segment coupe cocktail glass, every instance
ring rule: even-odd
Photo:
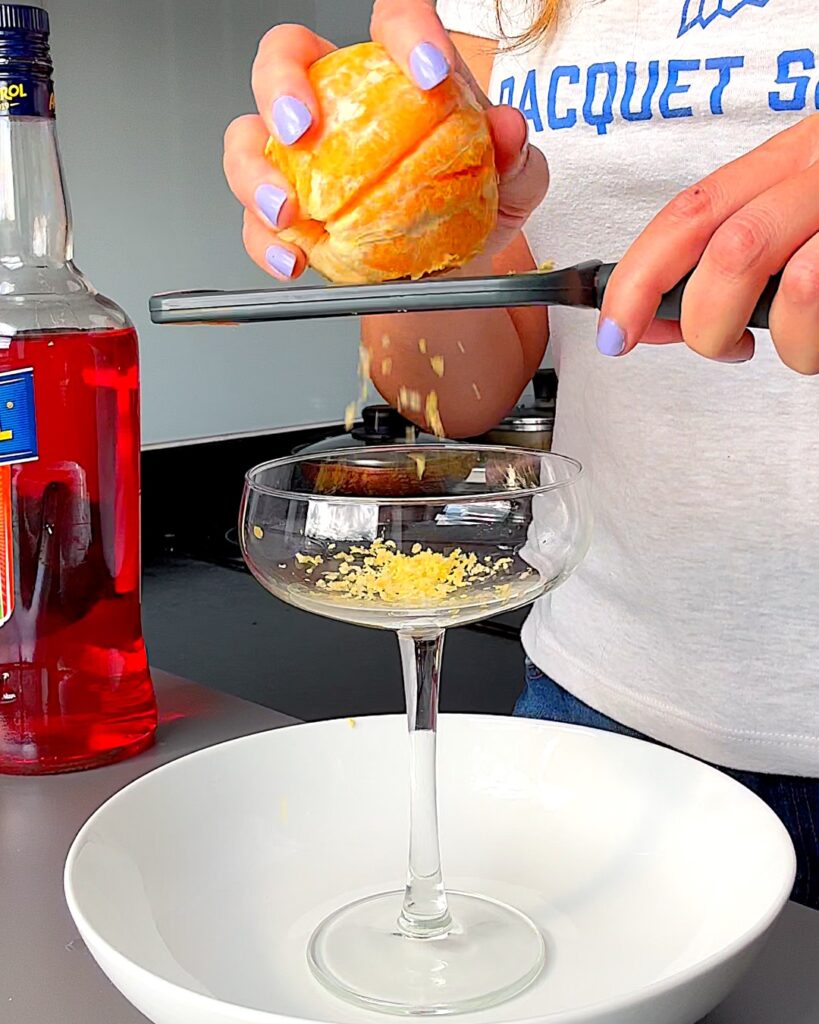
[[[524,606],[558,586],[578,565],[588,546],[591,526],[579,463],[556,454],[504,447],[443,444],[354,449],[280,459],[256,467],[247,474],[240,519],[242,551],[252,573],[270,593],[297,607],[326,617],[397,632],[403,667],[410,741],[410,827],[408,875],[405,890],[373,895],[336,910],[315,930],[308,947],[308,960],[316,977],[335,994],[362,1007],[400,1014],[444,1014],[485,1008],[521,992],[538,976],[544,964],[545,942],[536,925],[515,908],[478,894],[446,891],[442,878],[436,796],[436,726],[444,630]]]

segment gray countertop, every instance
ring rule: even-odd
[[[108,797],[139,776],[171,760],[217,742],[295,722],[278,713],[154,670],[153,676],[162,715],[155,745],[149,752],[109,767],[76,773],[38,777],[0,776],[0,1023],[5,1024],[145,1024],[145,1018],[131,1007],[101,973],[80,939],[63,898],[62,873],[67,850],[82,824]]]
[[[162,672],[153,673],[163,715],[154,749],[119,765],[82,773],[34,778],[0,776],[0,1020],[5,1024],[145,1024],[145,1019],[124,1000],[97,968],[78,936],[62,896],[62,867],[69,845],[86,818],[113,793],[138,776],[184,754],[224,740],[293,723],[293,719],[251,703],[212,691]],[[707,1024],[819,1024],[819,913],[789,904],[769,944],[735,994],[707,1019]]]

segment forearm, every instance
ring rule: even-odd
[[[384,315],[363,318],[362,340],[370,355],[370,370],[373,383],[386,400],[401,410],[404,415],[425,428],[433,427],[426,414],[428,396],[434,392],[444,431],[451,437],[476,436],[495,424],[512,408],[539,366],[545,350],[548,334],[548,319],[544,308],[521,309],[497,309]],[[534,263],[522,236],[496,258],[480,257],[459,272],[463,277],[534,270]]]

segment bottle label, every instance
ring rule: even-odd
[[[0,373],[0,466],[15,464],[37,460],[38,450],[34,395],[33,369],[21,369]]]
[[[37,460],[38,452],[34,392],[33,369],[28,368],[0,373],[0,626],[7,622],[14,610],[14,542],[11,465]]]
[[[3,464],[0,468],[0,626],[4,625],[12,616],[15,604],[14,577],[14,536],[11,467]]]
[[[21,116],[51,118],[55,117],[55,100],[53,82],[38,75],[27,75],[23,74],[9,75],[0,73],[0,116]]]

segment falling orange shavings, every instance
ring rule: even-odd
[[[415,543],[408,554],[397,551],[394,542],[376,539],[369,547],[350,547],[351,560],[339,566],[338,572],[324,572],[314,586],[354,600],[375,601],[396,604],[442,599],[477,584],[482,584],[507,572],[513,563],[511,557],[489,558],[482,563],[476,555],[457,548],[445,555]]]
[[[396,407],[398,411],[409,410],[410,412],[417,413],[421,411],[422,405],[421,396],[420,392],[402,385],[399,387],[396,402]],[[408,434],[407,439],[408,443],[412,443],[414,436],[411,439]]]
[[[367,398],[371,376],[371,365],[372,359],[370,351],[363,344],[359,346],[359,361],[358,372],[361,383],[360,390],[360,402],[365,402]]]
[[[441,355],[438,355],[431,357],[430,362],[431,367],[434,373],[441,379],[444,375],[444,357]]]
[[[371,355],[368,349],[362,344],[359,348],[358,371],[360,382],[360,390],[358,400],[349,403],[345,408],[344,421],[345,430],[349,432],[355,423],[358,402],[363,404],[367,398],[370,380]]]
[[[359,375],[365,379],[369,378],[371,363],[371,355],[369,351],[364,345],[359,345]]]
[[[425,471],[426,463],[426,456],[421,453],[414,453],[409,456],[415,463],[417,476],[420,481],[422,479]]]
[[[418,342],[419,351],[423,354],[427,354],[427,344],[426,339],[422,338]]]
[[[419,412],[421,408],[421,400],[420,393],[402,386],[399,388],[398,399],[398,410],[407,409],[413,412]]]
[[[381,360],[381,372],[383,376],[387,376],[391,373],[392,365],[392,359],[388,357]]]
[[[415,427],[410,423],[405,429],[405,440],[407,444],[411,444],[415,442],[416,438],[416,434]]]
[[[465,348],[463,344],[459,339],[456,344],[458,349],[461,354],[465,354]]]
[[[444,437],[445,433],[439,411],[437,393],[433,391],[427,395],[425,406],[425,417],[430,430],[438,437]]]
[[[259,525],[254,525],[252,530],[253,534],[256,539],[262,539],[264,536],[264,531]]]
[[[474,381],[472,384],[472,389],[476,399],[480,400],[482,396],[477,384]]]

